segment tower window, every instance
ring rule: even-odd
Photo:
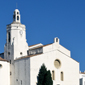
[[[52,71],[52,80],[55,80],[55,71]]]
[[[20,52],[20,55],[22,55],[22,52]]]
[[[19,20],[19,16],[17,16],[17,20]]]
[[[8,52],[8,55],[10,55],[10,52]]]
[[[10,32],[8,32],[8,42],[10,42]]]
[[[61,81],[65,80],[63,79],[64,75],[62,71],[61,74]]]

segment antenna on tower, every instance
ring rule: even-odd
[[[16,4],[16,10],[17,8],[17,2]]]

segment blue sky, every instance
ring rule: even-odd
[[[53,43],[53,39],[56,37],[58,37],[60,40],[60,44],[62,45],[71,51],[71,57],[76,60],[80,63],[80,70],[83,71],[85,70],[85,0],[50,0],[2,0],[0,4],[0,53],[4,52],[4,45],[6,42],[6,25],[11,23],[13,21],[12,19],[13,13],[16,8],[16,3],[18,4],[17,8],[20,10],[21,18],[21,22],[26,25],[26,29],[27,35],[26,33],[28,45],[31,45],[39,43],[46,44]]]

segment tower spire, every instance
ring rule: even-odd
[[[16,10],[17,8],[17,1],[16,3]]]

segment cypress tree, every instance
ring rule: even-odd
[[[44,84],[42,85],[53,85],[53,83],[51,75],[50,70],[48,70],[45,75],[44,80]]]
[[[50,70],[47,71],[47,70],[44,64],[43,64],[40,69],[39,72],[38,77],[38,81],[37,85],[53,85],[53,83],[51,75]]]
[[[38,76],[38,81],[37,85],[43,85],[44,81],[45,73],[46,75],[47,70],[44,64],[43,64],[40,69]]]

